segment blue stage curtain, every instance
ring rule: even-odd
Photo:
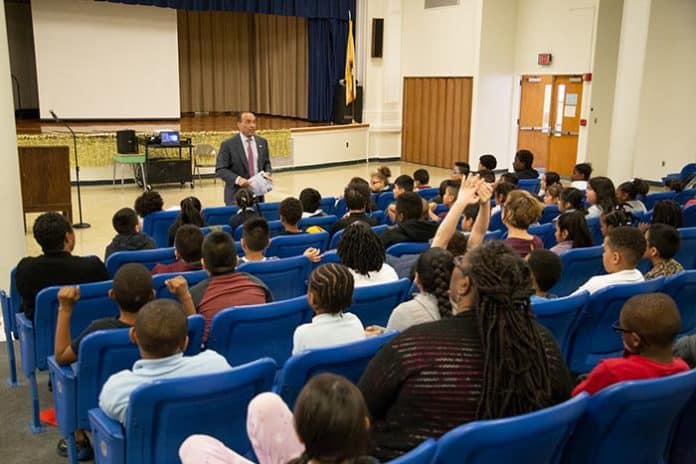
[[[328,19],[309,19],[308,24],[308,64],[309,68],[308,77],[309,90],[308,95],[308,118],[312,121],[333,121],[334,101],[335,93],[339,80],[344,77],[348,28],[347,21]]]
[[[95,0],[136,5],[142,5],[173,8],[182,10],[205,11],[231,11],[304,17],[310,18],[333,19],[347,21],[350,10],[355,18],[355,0]]]

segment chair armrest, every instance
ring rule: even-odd
[[[93,436],[93,443],[95,454],[95,463],[99,464],[104,463],[121,463],[125,464],[125,441],[123,428],[120,423],[110,418],[100,408],[95,408],[88,411],[90,426]]]
[[[49,374],[53,383],[53,394],[55,413],[59,428],[63,436],[73,432],[77,427],[77,392],[76,375],[71,365],[65,366],[59,365],[54,356],[50,356],[48,359]]]
[[[23,313],[18,313],[16,316],[16,324],[19,337],[22,369],[25,375],[28,377],[32,375],[36,369],[36,363],[33,322],[28,319]]]

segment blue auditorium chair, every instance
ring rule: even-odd
[[[169,246],[169,228],[175,221],[180,212],[177,209],[172,211],[158,211],[149,214],[143,218],[143,225],[142,232],[154,239],[155,242],[159,248],[165,248]]]
[[[681,318],[681,328],[680,335],[690,335],[696,333],[696,270],[689,270],[670,276],[665,279],[664,285],[662,292],[672,297],[675,301],[679,310]]]
[[[439,188],[435,187],[432,188],[422,189],[421,189],[417,191],[418,195],[430,202],[432,199],[439,195]]]
[[[291,257],[264,261],[251,262],[243,263],[238,266],[237,271],[251,274],[255,276],[265,283],[271,291],[274,300],[283,300],[307,294],[307,283],[310,274],[313,268],[313,264],[303,255]]]
[[[11,387],[16,387],[17,385],[16,365],[14,345],[14,334],[12,329],[12,325],[10,321],[14,319],[15,314],[12,313],[12,309],[10,303],[10,298],[4,290],[0,290],[0,304],[2,309],[3,327],[5,337],[8,362],[9,377],[7,380],[7,384]]]
[[[266,202],[262,203],[257,203],[256,207],[260,214],[268,221],[279,220],[280,218],[279,208],[280,206],[280,202],[271,202],[269,203]]]
[[[373,226],[373,230],[377,227],[381,225],[387,226],[386,221],[387,223],[388,217],[384,212],[384,211],[377,210],[367,214],[371,215],[370,216],[377,220],[377,222],[378,226]]]
[[[528,233],[532,235],[538,236],[542,241],[544,245],[544,248],[549,249],[556,245],[555,229],[555,225],[552,223],[544,223],[546,224],[533,225],[528,228]]]
[[[302,255],[305,250],[311,247],[316,248],[323,252],[328,249],[329,239],[329,232],[320,232],[318,233],[309,233],[293,235],[285,235],[277,236],[272,238],[268,247],[264,252],[265,256],[284,258]]]
[[[507,231],[507,227],[503,224],[502,217],[502,211],[497,211],[491,215],[488,228],[489,231],[493,231],[498,230]]]
[[[537,178],[538,179],[520,179],[517,187],[522,190],[524,190],[535,196],[538,196],[541,186],[541,180]]]
[[[669,200],[673,200],[677,197],[677,192],[671,191],[667,191],[663,192],[657,192],[651,193],[645,196],[642,201],[645,206],[647,210],[652,210],[658,201]]]
[[[242,306],[224,309],[214,316],[211,326],[207,347],[224,356],[231,365],[240,365],[264,357],[273,358],[279,370],[292,353],[294,332],[299,325],[310,322],[314,314],[305,295],[291,299],[258,305]]]
[[[595,394],[590,398],[585,413],[579,422],[564,451],[564,464],[664,463],[676,418],[696,389],[696,369],[688,372],[657,379],[624,382],[613,385]]]
[[[680,247],[675,256],[674,257],[684,268],[693,270],[696,269],[696,227],[685,228],[687,227],[679,229],[681,240]]]
[[[314,266],[317,267],[322,264],[331,263],[342,264],[341,258],[338,255],[336,249],[331,250],[327,251],[321,255],[321,261]]]
[[[624,349],[622,337],[613,330],[612,325],[618,321],[621,310],[624,304],[630,297],[641,294],[661,291],[664,284],[664,277],[638,283],[622,284],[609,286],[592,294],[584,309],[579,315],[572,327],[568,339],[567,363],[571,371],[575,373],[587,373],[602,359],[621,356]]]
[[[690,176],[696,172],[696,163],[689,163],[684,165],[680,172],[681,173],[672,173],[662,178],[663,183],[666,183],[667,180],[671,178],[675,178],[682,181],[682,182],[686,182]]]
[[[166,280],[179,276],[183,276],[186,280],[190,288],[209,277],[207,271],[203,270],[196,271],[193,271],[176,273],[164,273],[153,276],[153,289],[155,292],[157,298],[177,299],[176,296],[170,293],[166,285]]]
[[[691,228],[696,227],[696,205],[692,205],[687,207],[683,211],[683,228]]]
[[[390,246],[386,250],[386,254],[397,257],[400,257],[404,255],[414,254],[416,255],[420,254],[430,248],[430,242],[401,242]]]
[[[345,198],[341,197],[336,201],[334,213],[337,217],[342,218],[348,211],[346,204]]]
[[[192,434],[206,434],[216,438],[241,455],[252,452],[246,429],[248,403],[258,394],[270,390],[276,370],[274,361],[264,358],[226,372],[174,379],[160,380],[139,387],[131,394],[125,427],[110,418],[100,409],[89,410],[89,416],[97,464],[136,463],[165,464],[179,462],[178,451],[182,442]]]
[[[696,189],[687,189],[689,190],[684,190],[676,195],[675,200],[678,203],[683,206],[690,200],[696,198]]]
[[[568,335],[573,324],[589,300],[589,293],[585,291],[575,295],[552,299],[534,301],[532,304],[532,310],[538,322],[545,327],[551,332],[561,348],[561,352],[566,356],[568,345]]]
[[[317,226],[322,228],[328,232],[332,227],[338,220],[337,216],[331,215],[324,216],[318,216],[307,218],[301,219],[298,224],[299,229],[304,229],[311,226]]]
[[[501,230],[494,230],[492,231],[487,231],[484,237],[484,241],[497,240],[502,240],[503,238],[503,231]]]
[[[336,197],[322,197],[320,201],[320,207],[323,212],[327,215],[336,215]]]
[[[30,427],[33,432],[37,433],[43,430],[39,418],[40,410],[36,370],[45,371],[48,367],[47,358],[54,353],[54,345],[58,308],[58,301],[57,296],[60,286],[54,286],[41,290],[36,298],[34,321],[30,321],[23,313],[19,313],[16,317],[20,343],[22,366],[22,370],[28,380],[33,411]],[[80,285],[80,299],[75,303],[70,322],[70,334],[79,334],[94,320],[107,317],[118,317],[119,311],[117,303],[107,295],[112,286],[112,281],[100,282]]]
[[[601,246],[604,240],[604,236],[601,231],[600,217],[591,217],[586,220],[590,233],[592,237],[593,243],[596,246]]]
[[[209,234],[211,232],[224,232],[232,236],[233,232],[232,228],[227,224],[221,225],[211,225],[199,228],[203,232],[204,236]]]
[[[386,210],[391,203],[395,201],[394,195],[392,191],[388,191],[386,192],[380,193],[376,201],[376,205],[377,209],[382,211]]]
[[[112,278],[121,266],[130,263],[139,263],[151,270],[157,263],[170,264],[176,262],[175,247],[168,247],[162,248],[131,251],[121,251],[113,253],[106,259],[106,266],[108,275]]]
[[[421,443],[419,446],[397,458],[387,462],[387,464],[430,464],[435,453],[437,444],[435,440],[431,438]]]
[[[239,210],[239,206],[220,206],[216,207],[207,207],[202,209],[201,213],[206,224],[210,226],[219,225],[228,225],[232,216],[236,215]]]
[[[451,430],[438,439],[436,452],[432,464],[448,464],[455,463],[478,464],[501,463],[545,463],[554,464],[559,463],[565,446],[576,425],[585,412],[590,399],[588,394],[584,393],[563,403],[534,412],[501,419],[474,421]]]
[[[565,296],[570,294],[576,290],[590,278],[597,275],[602,275],[606,273],[602,262],[603,248],[601,245],[592,247],[572,249],[560,254],[562,265],[562,271],[561,280],[548,292],[560,296]]]
[[[411,283],[409,279],[403,278],[394,282],[378,284],[355,288],[353,296],[353,304],[345,311],[355,314],[361,321],[365,327],[372,325],[376,325],[386,327],[389,318],[394,308],[407,298]]]
[[[560,214],[559,206],[555,205],[547,205],[544,207],[542,215],[539,221],[540,224],[552,223]]]
[[[671,464],[693,464],[696,460],[696,448],[693,441],[693,432],[696,426],[696,392],[690,398],[685,405],[675,423],[671,439],[668,462]]]
[[[389,342],[399,332],[395,331],[388,331],[383,334],[352,343],[339,345],[334,347],[308,350],[289,358],[281,371],[277,382],[274,388],[275,392],[281,396],[288,406],[292,409],[301,390],[310,378],[321,373],[331,373],[344,376],[353,383],[357,383],[369,362],[385,343]]]

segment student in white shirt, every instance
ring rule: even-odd
[[[612,285],[630,283],[644,282],[643,273],[636,269],[637,264],[645,252],[647,245],[645,238],[639,229],[629,226],[623,226],[611,229],[605,238],[603,246],[603,265],[607,274],[591,278],[573,293],[576,294],[586,290],[591,294]]]
[[[343,265],[347,266],[354,279],[354,286],[359,287],[397,281],[399,277],[393,267],[386,263],[386,254],[379,236],[364,222],[360,221],[353,223],[346,227],[337,248],[337,253]]]
[[[295,330],[293,340],[293,355],[297,354],[309,349],[329,347],[336,345],[354,342],[366,338],[363,325],[359,318],[351,313],[342,312],[351,305],[354,287],[353,276],[346,266],[339,264],[329,263],[320,266],[312,272],[309,280],[307,297],[309,303],[316,315],[310,323],[301,325]]]
[[[593,169],[590,163],[578,163],[574,168],[571,177],[571,187],[581,190],[585,191],[587,189],[587,185],[593,171]]]
[[[265,257],[264,253],[270,242],[270,230],[267,221],[261,217],[253,217],[243,223],[242,235],[240,244],[245,256],[240,257],[240,264],[254,262],[273,260],[279,259],[276,257]],[[305,250],[303,254],[308,259],[313,262],[318,262],[320,259],[321,250],[311,247]]]

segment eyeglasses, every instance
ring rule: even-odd
[[[633,330],[628,329],[621,327],[621,326],[619,321],[618,321],[613,324],[612,323],[612,328],[615,332],[620,333],[637,333]]]

